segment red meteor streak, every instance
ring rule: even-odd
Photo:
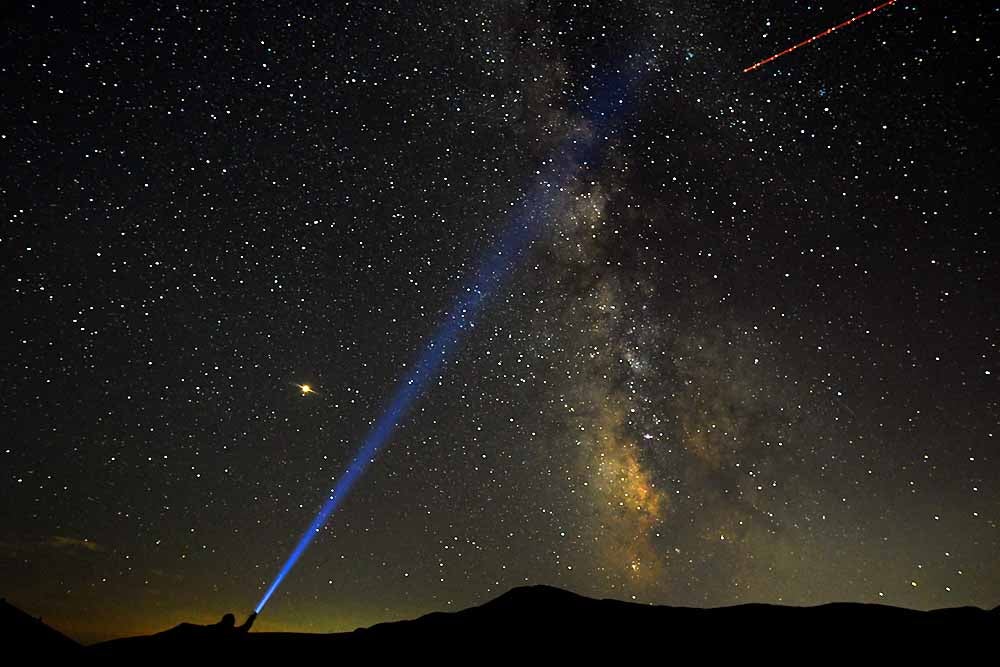
[[[841,23],[825,30],[799,43],[756,63],[753,65],[744,69],[742,73],[747,73],[757,69],[766,64],[828,35],[833,32],[849,25],[895,3],[898,0],[889,0],[879,5]]]

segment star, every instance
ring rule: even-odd
[[[301,384],[293,383],[293,386],[297,387],[300,391],[302,396],[318,393],[308,384]]]

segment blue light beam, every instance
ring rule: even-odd
[[[396,387],[387,407],[369,432],[361,447],[302,536],[254,609],[259,614],[336,509],[388,441],[397,426],[426,387],[438,377],[444,365],[466,331],[471,328],[487,300],[501,287],[527,249],[538,236],[546,221],[563,200],[572,178],[590,163],[613,133],[625,110],[626,99],[634,89],[637,77],[631,67],[627,73],[617,69],[602,82],[585,87],[584,91],[596,90],[600,94],[587,98],[580,115],[585,122],[583,131],[563,141],[548,161],[546,169],[538,172],[529,192],[514,211],[511,224],[484,258],[471,286],[464,290],[405,377]]]

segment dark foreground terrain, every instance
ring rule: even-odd
[[[414,620],[381,624],[347,633],[326,634],[258,633],[240,634],[203,626],[182,625],[154,635],[119,639],[83,648],[18,611],[31,633],[3,638],[10,649],[20,644],[34,655],[74,652],[89,662],[210,659],[258,663],[274,659],[283,663],[295,658],[318,658],[322,660],[401,658],[406,660],[433,658],[470,663],[500,658],[529,660],[542,654],[584,657],[613,656],[622,661],[641,656],[665,662],[693,657],[703,660],[731,657],[799,662],[821,660],[837,655],[863,659],[873,654],[959,660],[964,656],[977,656],[977,662],[992,663],[1000,637],[1000,607],[989,611],[968,607],[923,612],[879,605],[840,603],[804,608],[755,604],[713,609],[661,607],[587,598],[555,588],[538,586],[515,589],[483,605],[453,613],[433,613]]]

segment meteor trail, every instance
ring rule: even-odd
[[[459,294],[452,308],[424,347],[422,353],[397,386],[384,411],[374,423],[358,451],[295,546],[253,611],[259,613],[377,454],[388,442],[396,427],[422,393],[440,374],[447,359],[465,333],[474,327],[476,318],[486,302],[504,283],[532,242],[538,237],[546,222],[565,200],[573,178],[600,157],[603,145],[615,132],[636,84],[639,73],[629,65],[623,70],[615,70],[601,80],[591,81],[584,91],[588,91],[583,108],[577,110],[584,128],[570,134],[538,171],[528,186],[526,193],[514,209],[507,229],[485,255],[470,283]],[[296,385],[306,395],[308,385]]]
[[[758,62],[744,69],[742,73],[747,73],[755,70],[783,56],[824,37],[835,31],[847,26],[880,10],[894,4],[898,0],[889,0],[883,3],[811,37],[803,41]]]

